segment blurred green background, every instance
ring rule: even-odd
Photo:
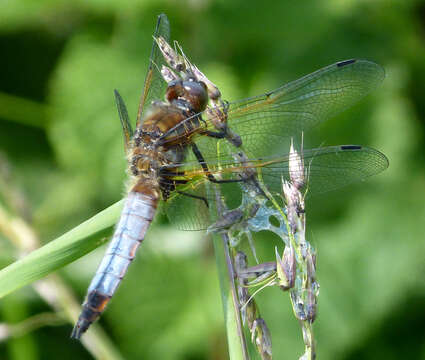
[[[125,172],[121,130],[112,91],[119,88],[134,120],[148,62],[156,16],[165,11],[171,22],[171,37],[178,40],[189,57],[222,91],[224,99],[233,100],[261,93],[336,61],[352,58],[366,58],[381,64],[387,72],[383,85],[357,105],[308,134],[307,145],[361,144],[375,147],[386,154],[391,162],[388,171],[363,183],[307,200],[307,237],[318,250],[317,273],[321,287],[315,331],[319,359],[425,359],[425,170],[425,136],[425,1],[334,0],[298,1],[131,1],[91,0],[87,1],[17,0],[0,2],[0,140],[1,210],[17,219],[25,220],[43,245],[121,198]],[[150,231],[133,266],[100,322],[123,359],[225,359],[227,355],[220,295],[211,241],[200,233],[176,231],[161,217]],[[29,286],[0,300],[0,359],[90,359],[94,357],[79,343],[69,339],[71,324],[58,321],[51,307]],[[272,333],[274,359],[295,359],[303,353],[302,336],[286,293],[270,287],[257,296],[258,305]],[[57,272],[81,302],[105,248],[101,248]],[[0,266],[6,266],[22,254],[2,224],[0,235]],[[273,261],[276,239],[263,233],[256,242],[262,261]],[[33,328],[24,319],[35,319]]]

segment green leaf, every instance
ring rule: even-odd
[[[104,243],[108,238],[114,225],[118,218],[124,202],[121,200],[79,225],[73,229],[42,247],[32,252],[25,257],[8,266],[0,271],[0,298],[20,288],[42,278],[52,272],[70,263],[88,253]]]

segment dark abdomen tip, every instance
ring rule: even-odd
[[[71,334],[71,338],[76,339],[80,339],[81,335],[85,332],[94,321],[97,320],[106,307],[106,306],[110,299],[110,297],[95,291],[91,291],[88,295],[86,302],[84,303],[82,311],[74,328]]]
[[[88,329],[92,322],[86,319],[82,318],[81,319],[81,315],[77,322],[72,331],[71,336],[72,339],[76,339],[78,340],[80,339],[82,334]]]

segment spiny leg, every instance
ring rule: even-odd
[[[213,131],[208,130],[203,133],[205,135],[213,138],[222,139],[226,137],[227,133],[226,131],[215,132]]]
[[[185,196],[200,200],[204,202],[207,208],[209,208],[209,205],[207,199],[204,197],[196,195],[181,191],[177,190],[176,191],[177,193],[182,195]]]
[[[185,191],[177,190],[176,191],[177,193],[188,197],[203,201],[205,204],[208,209],[209,207],[208,201],[205,197],[197,195],[192,194]],[[179,184],[187,184],[188,180],[178,179],[168,179],[171,181],[167,183],[167,182],[164,181],[162,186],[167,185],[171,188],[176,189],[176,185]],[[174,173],[173,174],[164,172],[164,174],[166,174],[169,176],[183,176],[185,172],[180,172]],[[178,173],[178,175],[174,175],[177,174]]]
[[[237,179],[219,180],[215,179],[215,178],[209,171],[208,166],[204,159],[202,154],[197,146],[193,143],[191,146],[192,150],[198,161],[202,167],[208,178],[208,180],[214,183],[231,183],[244,181],[246,179]]]

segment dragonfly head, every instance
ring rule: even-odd
[[[168,87],[166,93],[166,98],[169,102],[173,102],[173,100],[182,100],[188,103],[191,110],[197,113],[205,110],[206,106],[208,102],[208,93],[206,85],[202,82],[190,77],[186,80],[177,80],[169,82]]]

